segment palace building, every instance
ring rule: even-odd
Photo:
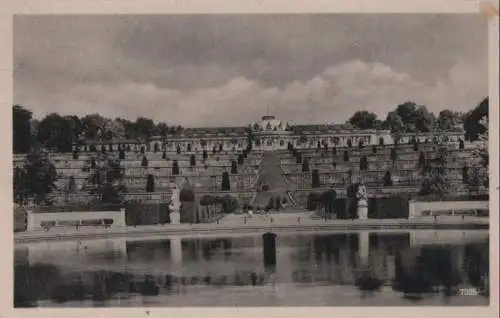
[[[88,141],[74,145],[74,149],[84,150],[90,148],[97,150],[105,149],[117,150],[122,147],[127,151],[138,151],[142,148],[152,151],[177,151],[186,152],[216,149],[220,151],[238,151],[246,148],[251,141],[253,151],[286,150],[290,143],[296,149],[324,147],[346,147],[350,145],[357,146],[361,144],[366,145],[388,145],[396,143],[396,138],[398,143],[406,144],[415,138],[419,143],[432,142],[457,143],[465,138],[462,130],[422,133],[404,133],[396,137],[388,130],[364,130],[356,129],[348,124],[329,124],[297,125],[279,120],[272,116],[263,116],[261,121],[252,123],[245,127],[188,128],[183,129],[175,134],[163,136],[152,136],[148,141],[130,140]]]

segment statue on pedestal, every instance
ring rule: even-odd
[[[363,181],[359,185],[358,190],[356,194],[356,198],[358,199],[358,203],[357,208],[358,219],[368,219],[368,196],[366,187]]]
[[[179,190],[178,186],[174,184],[173,190],[169,207],[170,213],[170,224],[180,224],[180,211],[181,203],[179,199],[180,190]]]

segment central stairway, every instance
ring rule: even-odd
[[[283,172],[280,165],[280,158],[278,153],[273,151],[263,152],[263,157],[261,162],[261,166],[258,179],[256,183],[258,190],[257,194],[252,203],[253,206],[263,208],[267,206],[270,199],[278,197],[282,199],[286,196],[287,202],[287,207],[279,211],[284,212],[290,212],[297,209],[295,202],[289,193],[293,191],[293,186],[287,181],[283,175]],[[267,185],[268,189],[265,191],[261,191],[262,185]]]

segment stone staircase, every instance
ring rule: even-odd
[[[285,197],[287,201],[286,207],[279,212],[287,212],[295,210],[301,207],[297,207],[295,201],[289,193],[293,193],[294,187],[286,180],[282,174],[283,172],[280,165],[280,158],[277,152],[270,151],[263,153],[263,157],[261,162],[261,166],[258,179],[255,186],[258,190],[257,194],[251,204],[258,207],[265,208],[271,198],[281,197],[281,199]],[[263,191],[261,190],[262,185],[267,185],[268,190]]]

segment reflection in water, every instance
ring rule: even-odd
[[[350,234],[281,236],[267,240],[260,236],[222,238],[177,238],[147,241],[122,241],[123,247],[116,243],[99,246],[95,243],[83,242],[87,249],[69,248],[63,242],[51,244],[50,251],[40,251],[41,246],[17,248],[15,256],[15,307],[37,306],[43,303],[53,305],[79,301],[82,306],[108,306],[113,299],[120,299],[119,304],[133,304],[133,297],[159,297],[166,295],[181,297],[203,297],[195,293],[204,292],[217,293],[222,299],[235,288],[240,288],[255,297],[269,297],[264,295],[270,285],[273,294],[297,292],[301,288],[314,288],[325,286],[333,291],[336,287],[357,289],[360,298],[381,293],[390,293],[393,299],[421,300],[427,297],[440,297],[443,304],[457,295],[458,288],[473,287],[480,291],[487,291],[486,284],[489,274],[488,239],[465,244],[451,245],[419,245],[411,246],[410,233],[394,234]],[[308,290],[302,290],[301,305],[308,305]],[[234,301],[241,306],[246,306],[246,298],[242,296]],[[321,305],[333,305],[334,300],[326,301]],[[190,305],[187,299],[183,305]],[[165,305],[162,300],[157,305]]]

